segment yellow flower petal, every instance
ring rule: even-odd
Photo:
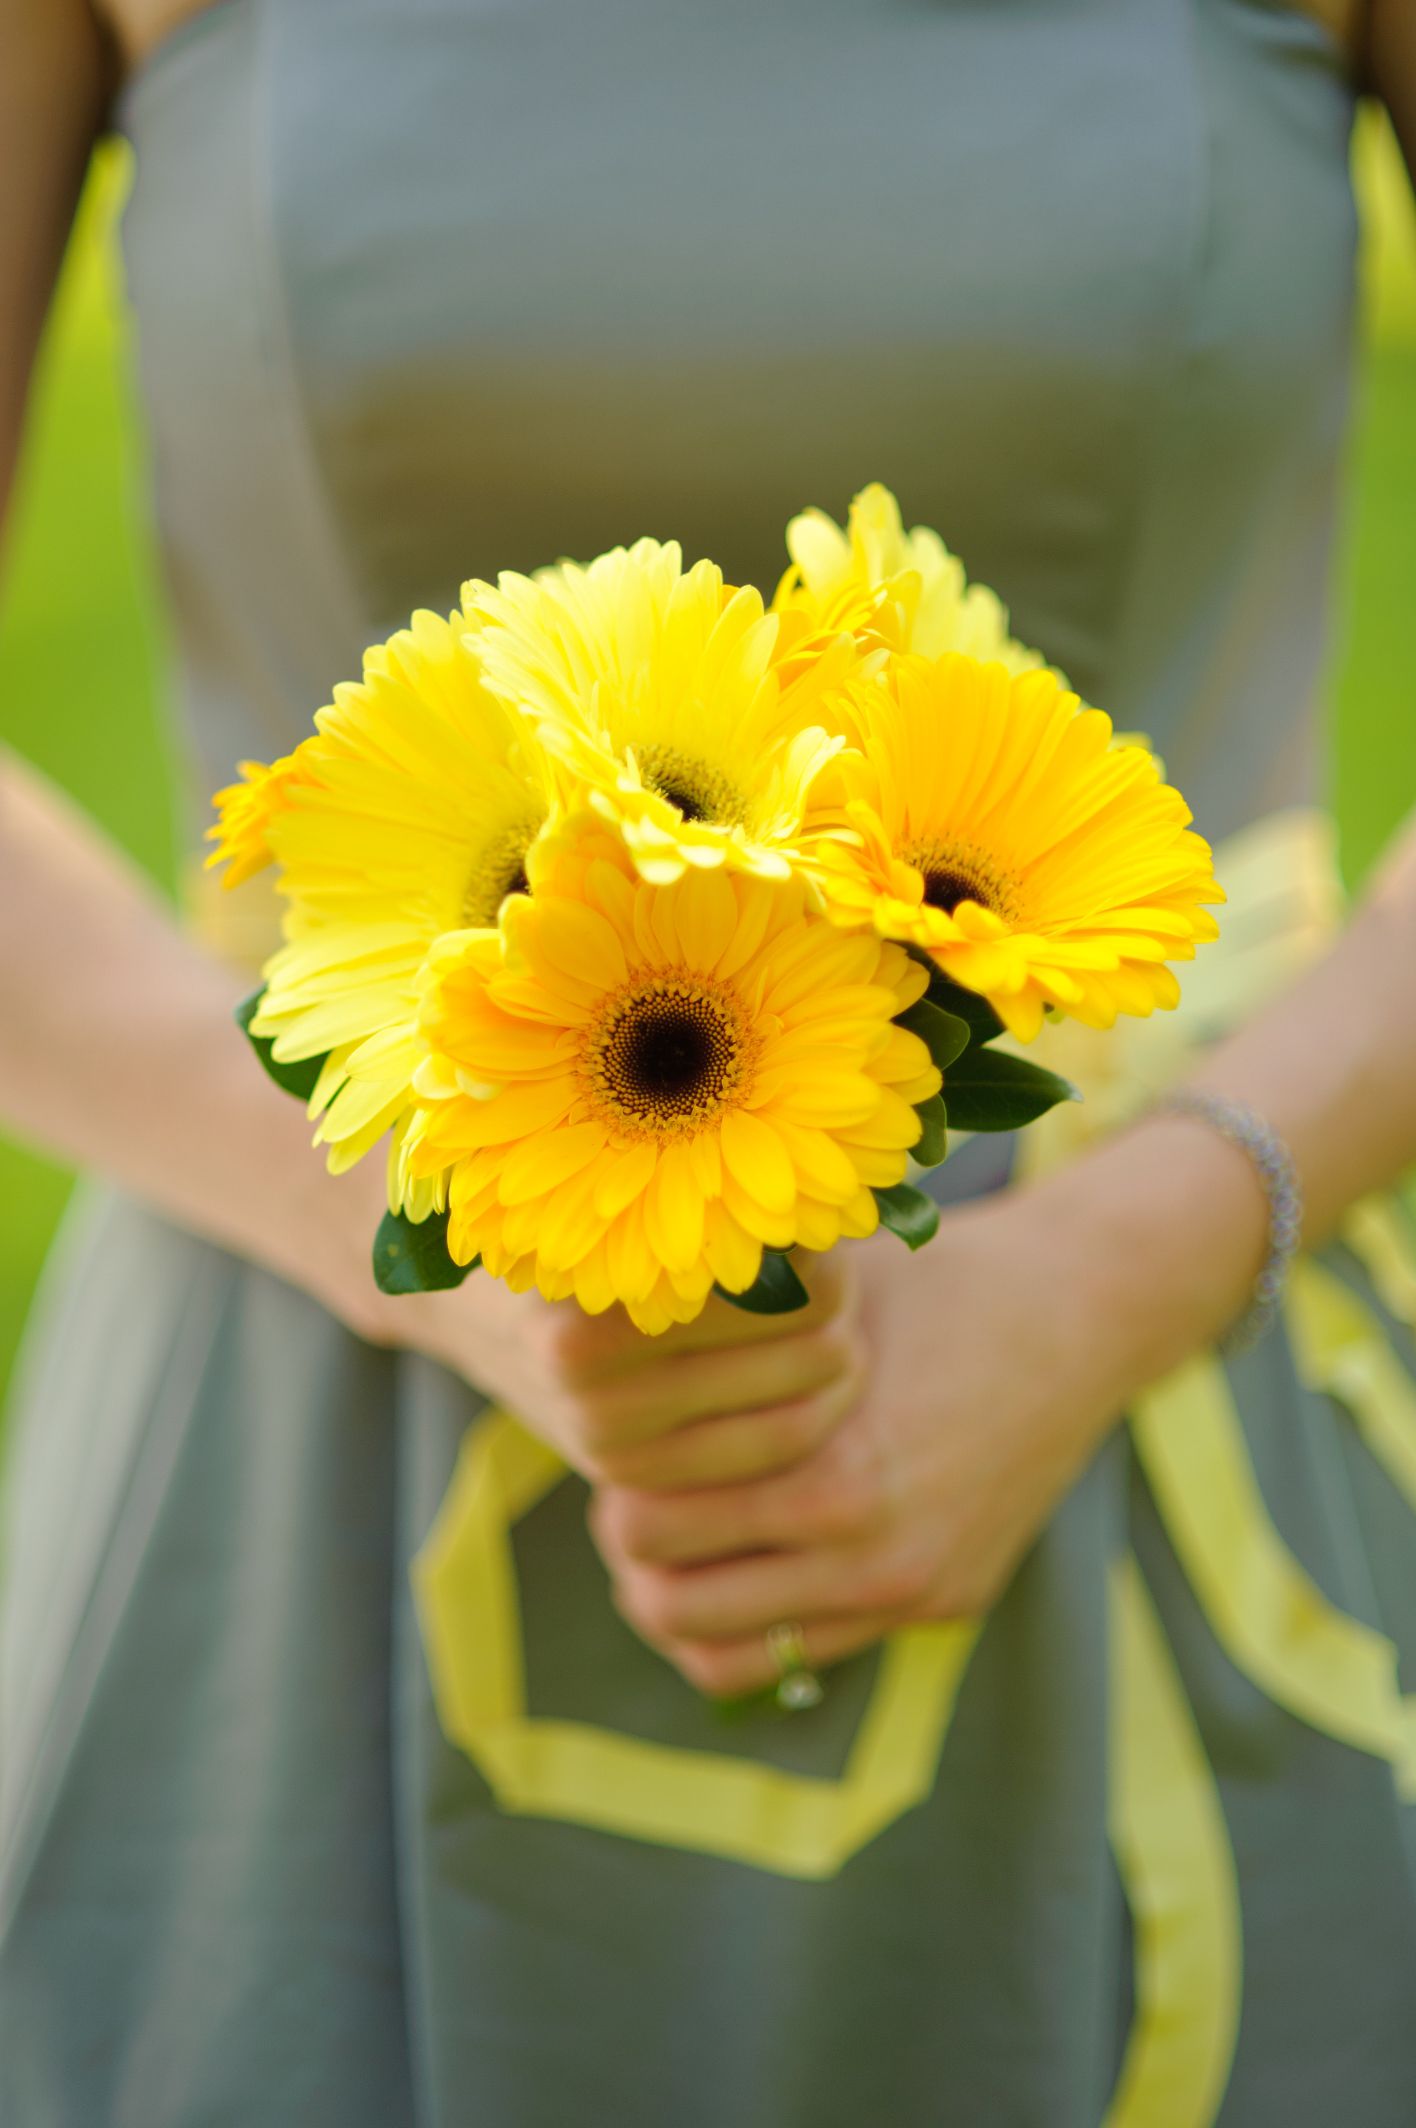
[[[704,1237],[704,1200],[695,1180],[687,1146],[679,1142],[666,1147],[659,1157],[654,1177],[644,1195],[645,1235],[659,1262],[671,1272],[689,1272],[701,1256]]]
[[[656,1172],[657,1150],[650,1140],[642,1140],[625,1149],[613,1153],[597,1184],[594,1203],[597,1214],[606,1221],[612,1220],[643,1194]]]
[[[556,1129],[519,1144],[508,1156],[502,1171],[500,1190],[501,1202],[507,1206],[541,1197],[558,1188],[588,1164],[605,1146],[605,1132],[598,1123],[589,1122]]]
[[[796,1177],[781,1136],[765,1121],[747,1111],[733,1110],[724,1115],[721,1134],[722,1153],[730,1174],[759,1203],[772,1213],[789,1213],[796,1199]]]
[[[1187,958],[1216,930],[1206,905],[1222,900],[1206,844],[1188,828],[1189,812],[1143,747],[1114,741],[1108,718],[1086,709],[1046,670],[1016,672],[955,654],[931,661],[905,654],[850,686],[855,750],[833,767],[849,827],[823,820],[806,840],[802,856],[833,920],[849,935],[870,931],[923,948],[951,979],[985,996],[1011,1031],[1027,1040],[1038,1031],[1046,1004],[1094,1024],[1107,1024],[1120,1011],[1144,1014],[1178,997],[1173,978],[1154,988],[1136,970]]]

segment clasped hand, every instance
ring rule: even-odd
[[[775,1674],[764,1636],[775,1622],[800,1621],[813,1666],[844,1659],[906,1622],[975,1614],[994,1603],[1023,1552],[1115,1413],[1094,1330],[1068,1294],[1060,1263],[1039,1253],[1035,1223],[1006,1197],[947,1212],[935,1241],[914,1257],[887,1235],[810,1263],[811,1309],[791,1317],[753,1317],[715,1300],[697,1322],[650,1341],[615,1312],[595,1320],[487,1285],[497,1323],[478,1325],[477,1377],[591,1482],[591,1526],[624,1618],[705,1694],[733,1697],[763,1688]]]

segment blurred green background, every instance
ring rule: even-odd
[[[127,172],[116,146],[99,157],[83,204],[41,363],[0,591],[0,736],[70,791],[144,867],[167,885],[173,877],[171,740],[159,599],[143,501],[142,442],[133,409],[113,233]],[[1342,627],[1330,680],[1333,789],[1349,878],[1357,879],[1416,796],[1416,708],[1410,676],[1416,668],[1416,218],[1388,129],[1370,112],[1357,129],[1356,168],[1364,222],[1362,375],[1342,557]],[[69,1187],[69,1176],[40,1157],[0,1139],[0,1395],[44,1251]]]

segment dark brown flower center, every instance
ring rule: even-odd
[[[1016,886],[988,852],[966,843],[940,839],[921,839],[905,845],[898,854],[921,875],[924,904],[951,915],[965,901],[973,902],[1012,922],[1019,915]]]
[[[992,906],[988,890],[968,874],[956,868],[929,869],[924,874],[924,900],[931,906],[952,913],[965,899]]]
[[[687,789],[668,780],[661,780],[657,786],[660,795],[676,807],[686,822],[702,820],[705,816],[702,805],[697,795]]]
[[[756,1045],[746,1028],[740,1003],[733,993],[701,977],[671,973],[633,980],[610,1000],[606,1011],[584,1040],[581,1058],[592,1102],[620,1135],[665,1137],[694,1134],[718,1116],[745,1089]]]
[[[685,822],[707,822],[728,827],[739,823],[746,817],[746,799],[728,775],[712,764],[670,745],[653,744],[636,750],[637,767],[643,784],[675,807]]]

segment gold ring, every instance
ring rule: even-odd
[[[766,1635],[767,1650],[778,1675],[776,1697],[779,1705],[787,1711],[805,1711],[818,1705],[824,1697],[824,1687],[808,1661],[803,1627],[794,1620],[771,1626]]]

